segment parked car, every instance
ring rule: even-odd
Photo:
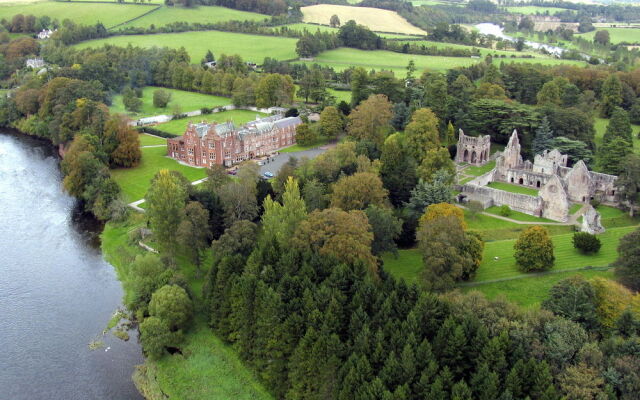
[[[268,171],[264,172],[263,176],[266,178],[273,178],[274,176],[274,174]]]
[[[233,169],[235,170],[227,170],[227,174],[234,175],[238,174],[237,173],[237,169]]]

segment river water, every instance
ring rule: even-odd
[[[141,399],[130,378],[135,366],[143,361],[134,332],[126,343],[109,334],[103,337],[101,333],[114,311],[120,306],[123,292],[112,266],[103,260],[97,241],[96,222],[79,214],[75,200],[63,193],[58,161],[50,145],[28,137],[0,132],[0,398],[13,400],[68,399],[99,399],[120,400]],[[104,342],[104,347],[90,351],[88,344],[96,339]]]

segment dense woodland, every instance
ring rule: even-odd
[[[631,122],[640,123],[640,70],[625,66],[546,66],[522,63],[494,63],[490,56],[469,67],[420,74],[411,62],[404,76],[354,67],[341,72],[268,59],[257,72],[236,55],[209,55],[203,60],[191,60],[185,50],[104,47],[77,51],[54,39],[44,46],[32,39],[0,36],[4,84],[14,89],[0,101],[0,124],[48,139],[67,150],[62,164],[65,188],[101,220],[127,220],[127,211],[108,168],[129,168],[140,162],[139,138],[122,116],[110,114],[107,107],[115,93],[127,92],[132,108],[140,88],[152,85],[231,97],[235,105],[292,106],[296,82],[311,105],[298,104],[300,112],[321,111],[319,123],[304,122],[298,129],[298,142],[313,143],[320,138],[346,140],[314,159],[290,160],[270,182],[259,178],[256,164],[243,165],[234,179],[222,168],[209,169],[207,183],[194,188],[179,172],[159,171],[146,195],[148,225],[161,255],[138,256],[129,266],[125,303],[139,322],[143,349],[151,360],[169,356],[166,349],[178,349],[195,318],[205,318],[213,333],[231,345],[276,398],[307,399],[636,399],[640,389],[640,270],[640,230],[621,239],[615,281],[572,278],[558,283],[540,309],[523,310],[503,300],[490,301],[476,293],[463,295],[452,289],[474,276],[482,258],[484,238],[467,228],[462,211],[453,204],[455,166],[452,161],[458,127],[473,135],[488,134],[496,144],[504,144],[513,130],[518,129],[525,156],[555,147],[570,156],[571,163],[583,159],[595,170],[621,175],[617,185],[625,208],[633,214],[640,204],[640,158],[634,154]],[[523,271],[545,270],[554,259],[547,232],[541,228],[524,231],[515,250]],[[398,281],[386,273],[381,254],[417,245],[425,265],[417,286]],[[379,37],[350,23],[336,36],[341,43],[378,49]],[[281,2],[213,2],[240,9],[279,14]],[[205,281],[202,293],[194,293],[178,266],[185,258]],[[26,58],[38,54],[53,66],[43,73],[20,69]],[[351,89],[351,103],[337,102],[326,91],[331,86]],[[596,116],[610,119],[602,142],[597,146],[594,125]],[[587,251],[593,249],[590,237],[577,237]],[[460,36],[449,26],[435,34]],[[546,257],[531,257],[533,242]],[[482,14],[485,5],[475,2],[469,6]],[[208,69],[203,62],[216,60],[216,69]],[[141,231],[133,231],[131,241],[138,241]]]

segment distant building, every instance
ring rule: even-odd
[[[167,141],[168,156],[189,165],[208,167],[216,164],[228,166],[248,160],[268,155],[283,147],[295,144],[296,129],[302,122],[299,117],[283,117],[282,114],[254,120],[238,128],[230,121],[223,123],[207,123],[189,124],[184,135]]]
[[[45,29],[38,33],[37,38],[40,39],[49,39],[53,33],[57,31],[57,29],[52,31],[53,30],[47,29]]]
[[[27,67],[35,69],[39,69],[45,66],[45,61],[41,58],[31,58],[26,60],[26,67]]]

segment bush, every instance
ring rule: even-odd
[[[600,250],[601,242],[599,238],[595,235],[591,234],[587,232],[578,232],[573,235],[573,243],[574,247],[583,253],[596,253]]]
[[[498,212],[500,216],[507,217],[511,215],[511,210],[509,206],[507,205],[501,205]]]
[[[204,107],[200,109],[201,113],[201,114],[205,115],[207,114],[211,114],[213,112],[213,108]]]
[[[181,287],[174,285],[165,285],[156,291],[152,296],[149,305],[149,311],[151,316],[156,316],[165,321],[173,331],[184,328],[190,320],[193,312],[193,307],[192,302],[185,290]]]
[[[592,199],[591,201],[590,199],[590,205],[595,208],[598,208],[601,204],[601,202],[600,201],[596,199]]]
[[[166,108],[171,99],[171,93],[161,89],[160,89],[153,91],[153,101],[154,107],[161,108]]]
[[[145,353],[151,358],[158,359],[164,354],[165,348],[174,344],[178,341],[175,333],[171,332],[166,321],[153,316],[145,319],[140,325],[140,339]]]
[[[553,244],[547,230],[540,226],[533,226],[522,232],[519,237],[514,246],[515,251],[514,255],[517,264],[522,271],[527,272],[548,270],[553,266],[555,259],[553,248]]]

